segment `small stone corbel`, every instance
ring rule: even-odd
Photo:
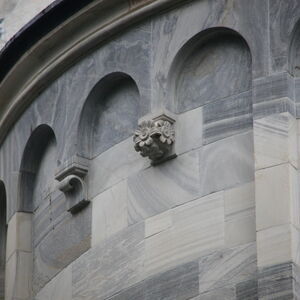
[[[136,151],[140,153],[142,157],[147,157],[153,162],[150,162],[154,165],[161,163],[172,158],[176,157],[176,155],[173,151],[173,145],[175,141],[175,131],[174,126],[175,120],[163,113],[156,117],[149,120],[142,120],[139,125],[137,130],[134,133],[133,139],[135,144],[134,147]]]
[[[83,209],[83,208],[89,204],[89,202],[87,198],[87,190],[84,182],[81,178],[76,175],[70,175],[65,178],[65,179],[58,183],[58,189],[62,191],[65,195],[67,199],[67,203],[68,211],[74,214],[78,212]]]
[[[74,156],[62,166],[60,170],[56,175],[56,180],[58,180],[57,188],[64,193],[67,201],[67,209],[70,213],[75,214],[79,212],[89,204],[88,196],[87,187],[84,181],[84,177],[85,177],[88,171],[88,164],[87,160],[83,158],[78,156]]]

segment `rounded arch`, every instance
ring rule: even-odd
[[[169,95],[166,106],[171,111],[178,113],[198,107],[210,102],[222,99],[251,89],[252,85],[252,60],[250,48],[245,39],[237,32],[231,29],[223,27],[213,27],[205,30],[199,33],[186,42],[176,55],[169,72],[168,77],[168,87]]]
[[[4,299],[5,281],[5,276],[6,254],[6,250],[7,230],[7,204],[6,191],[5,187],[4,182],[0,180],[0,299]]]
[[[288,69],[291,75],[298,77],[300,76],[300,20],[298,20],[292,32],[291,37],[290,43],[288,51]]]
[[[138,87],[134,79],[127,74],[120,72],[115,72],[107,75],[100,80],[94,87],[86,100],[81,114],[78,131],[78,154],[88,158],[92,158],[107,150],[114,145],[131,136],[138,123],[139,113],[139,105],[140,95]]]
[[[53,130],[49,125],[43,124],[37,127],[32,133],[27,142],[23,153],[20,170],[19,193],[19,197],[18,210],[25,212],[33,212],[34,208],[34,200],[35,186],[37,183],[37,177],[45,183],[45,177],[49,177],[51,181],[54,180],[54,174],[57,162],[56,159],[56,138]],[[47,189],[47,186],[42,187]],[[40,172],[44,174],[37,174]]]

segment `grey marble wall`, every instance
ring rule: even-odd
[[[0,182],[0,300],[4,299],[5,276],[5,272],[6,252],[6,236],[7,232],[6,227],[6,195],[5,188],[2,182]]]
[[[298,249],[298,227],[289,229],[290,221],[280,216],[289,206],[286,199],[298,193],[291,188],[298,175],[298,121],[300,97],[298,19],[300,8],[298,1],[194,0],[150,17],[114,36],[73,66],[47,87],[27,109],[11,130],[0,149],[0,176],[7,190],[7,220],[10,225],[17,211],[32,212],[33,294],[35,299],[99,299],[103,300],[132,299],[154,300],[161,299],[297,299],[299,270],[297,258],[289,257],[289,245],[284,244],[282,225],[291,237],[291,244]],[[132,134],[142,116],[166,108],[176,114],[176,158],[155,167],[133,150]],[[76,161],[86,157],[87,175],[81,178],[87,187],[87,197],[92,203],[74,216],[66,210],[66,197],[57,187],[55,176],[69,161]],[[269,185],[273,180],[278,183],[267,207],[260,203],[275,189]],[[269,245],[276,245],[276,251],[268,257]],[[36,134],[37,127],[50,129]],[[300,207],[296,196],[292,207]],[[280,185],[287,177],[292,182]]]

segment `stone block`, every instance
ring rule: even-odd
[[[157,166],[146,169],[133,175],[128,178],[128,202],[129,224],[135,223],[184,203],[195,199],[199,197],[200,193],[199,183],[200,179],[199,172],[199,152],[196,150],[181,155],[174,159]]]
[[[294,299],[294,293],[293,284],[294,286],[293,277],[293,264],[289,262],[288,263],[276,264],[275,265],[262,268],[259,268],[258,281],[258,293],[259,299],[267,300],[270,299]]]
[[[181,300],[190,299],[190,297],[193,297],[198,294],[199,287],[198,272],[198,262],[191,262],[186,264],[182,265],[168,271],[161,273],[151,277],[124,291],[119,293],[108,300],[157,300],[157,299],[174,300],[172,299]]]
[[[146,238],[159,233],[168,229],[172,227],[172,214],[171,209],[167,211],[159,214],[149,218],[145,220],[145,236]]]
[[[33,262],[33,290],[35,295],[55,276],[69,264],[79,257],[91,247],[91,219],[92,209],[90,204],[84,211],[80,212],[74,216],[69,213],[63,221],[56,227],[34,248],[33,253],[34,257]]]
[[[127,215],[127,181],[123,180],[109,189],[96,196],[92,201],[92,247],[108,238],[114,234],[128,226]]]
[[[252,242],[256,240],[255,198],[254,195],[255,192],[254,187],[254,183],[247,183],[249,184],[242,185],[236,188],[231,189],[224,192],[225,210],[225,243],[227,247],[233,247],[238,245],[245,244]]]
[[[16,212],[10,220],[8,224],[7,237],[6,259],[8,260],[12,254],[18,250],[26,252],[32,252],[32,214],[30,213]]]
[[[292,190],[298,188],[292,184],[294,180],[293,177],[298,176],[294,169],[288,164],[281,164],[273,167],[257,171],[256,174],[256,218],[257,230],[260,230],[279,225],[286,224],[292,221],[292,212],[293,202],[297,205],[298,201],[292,197],[298,194],[296,189],[293,193]]]
[[[266,267],[287,262],[292,260],[292,247],[291,224],[286,224],[284,225],[275,226],[265,229],[261,230],[257,232],[257,263],[259,268]]]
[[[267,77],[260,78],[253,81],[253,113],[254,119],[257,119],[274,114],[288,112],[295,117],[296,111],[294,95],[294,80],[287,72],[283,72]]]
[[[271,115],[254,121],[255,159],[256,169],[261,169],[289,162],[295,166],[297,166],[297,131],[296,120],[288,113],[283,113]]]
[[[195,298],[190,299],[192,300],[229,300],[236,299],[235,296],[236,295],[234,286],[227,286],[229,287],[218,288],[214,290],[208,292],[202,293],[198,296]]]
[[[256,120],[255,119],[254,126],[255,159],[255,165],[256,169],[261,169],[289,162],[293,163],[295,165],[297,161],[295,152],[297,148],[294,142],[295,137],[297,136],[295,128],[295,120],[289,113],[282,113],[280,114],[276,114]]]
[[[5,293],[5,299],[10,300],[26,300],[31,299],[32,294],[31,293],[32,256],[32,253],[28,252],[20,251],[16,251],[11,255],[6,264],[6,270]]]
[[[91,160],[89,172],[87,176],[89,189],[89,198],[91,199],[101,192],[137,172],[144,169],[150,165],[150,161],[143,159],[134,149],[134,145],[131,137],[116,145],[109,150],[103,153],[92,160]]]
[[[257,274],[257,268],[256,245],[255,243],[251,243],[233,248],[215,251],[199,259],[199,288],[200,294],[217,289],[222,288],[255,279]]]
[[[144,261],[144,225],[141,223],[129,227],[114,235],[102,243],[92,248],[76,260],[72,265],[72,287],[73,292],[72,299],[75,300],[84,299],[88,300],[101,299],[106,299],[119,292],[137,283],[143,279]]]
[[[218,191],[231,188],[238,185],[253,181],[254,179],[254,160],[253,137],[252,131],[249,132],[233,136],[208,145],[204,147],[200,154],[199,168],[200,170],[200,183],[201,195],[206,195]]]
[[[178,155],[198,148],[202,146],[203,123],[202,108],[196,108],[196,109],[188,111],[179,115],[177,120],[175,124],[176,133],[175,152]]]
[[[170,213],[171,214],[172,226],[158,233],[148,237],[145,241],[145,271],[148,276],[176,266],[179,261],[183,263],[193,260],[210,251],[224,247],[224,205],[222,193],[216,193],[185,204],[172,209]]]
[[[72,271],[71,266],[69,266],[63,270],[55,277],[36,295],[35,300],[72,300]]]
[[[258,282],[257,278],[251,280],[239,283],[236,286],[236,300],[257,300],[258,298]]]
[[[248,91],[243,93],[226,98],[221,100],[217,106],[215,102],[207,104],[203,107],[203,126],[204,134],[203,140],[204,144],[208,144],[227,137],[247,131],[253,127],[252,104],[252,91]]]

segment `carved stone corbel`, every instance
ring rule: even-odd
[[[84,181],[84,177],[85,177],[88,171],[88,164],[86,159],[76,156],[70,160],[65,163],[61,169],[56,175],[56,180],[58,180],[57,188],[65,194],[67,205],[67,209],[70,213],[75,214],[82,210],[89,204],[87,187]]]
[[[87,191],[86,186],[83,180],[79,177],[75,175],[69,175],[63,180],[58,184],[58,189],[62,191],[65,195],[67,200],[67,207],[68,211],[74,214],[78,212],[88,205],[89,204],[89,200],[87,198]]]
[[[152,165],[156,165],[177,156],[174,152],[173,147],[175,140],[175,131],[174,127],[175,119],[170,117],[164,113],[150,119],[142,119],[139,124],[138,129],[134,133],[133,139],[135,144],[134,147],[136,151],[140,153],[144,157],[148,157],[151,161]]]

